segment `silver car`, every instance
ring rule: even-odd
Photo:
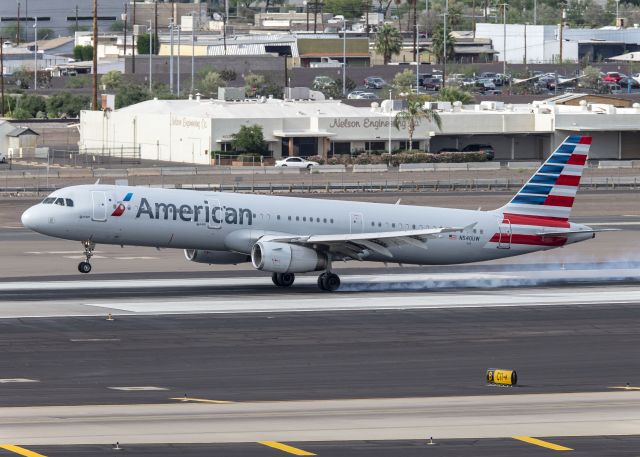
[[[313,161],[309,161],[303,158],[292,156],[294,157],[289,157],[276,161],[275,167],[283,167],[302,168],[306,168],[308,169],[319,165],[318,163]]]

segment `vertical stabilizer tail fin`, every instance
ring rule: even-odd
[[[562,221],[568,221],[585,165],[587,161],[592,136],[573,135],[566,138],[562,144],[556,149],[522,188],[518,192],[509,203],[500,209],[508,219],[509,215],[522,216],[534,219],[541,218]]]

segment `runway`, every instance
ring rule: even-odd
[[[208,266],[186,262],[180,251],[98,245],[93,274],[78,275],[79,244],[35,235],[2,218],[0,291],[0,441],[21,444],[48,457],[113,454],[111,443],[119,441],[129,455],[190,456],[271,456],[287,454],[257,442],[280,441],[317,455],[354,456],[426,455],[441,456],[533,456],[550,451],[511,436],[534,436],[575,450],[580,455],[636,455],[639,442],[640,367],[637,363],[640,313],[640,264],[636,252],[640,216],[636,207],[621,213],[619,202],[606,206],[590,205],[575,217],[578,222],[625,230],[598,235],[597,239],[562,249],[496,262],[464,266],[391,268],[365,263],[338,265],[343,287],[334,295],[318,292],[315,275],[300,275],[290,290],[275,289],[269,277],[246,266]],[[520,381],[513,389],[488,386],[483,378],[487,367],[517,369]],[[486,196],[464,196],[470,206]],[[426,445],[428,436],[435,436],[435,446]],[[0,456],[13,454],[0,448]]]
[[[636,432],[640,422],[640,392],[624,392],[503,396],[499,397],[463,397],[376,399],[246,403],[217,405],[184,403],[151,405],[3,408],[0,420],[3,430],[19,442],[26,444],[94,444],[118,441],[135,444],[167,441],[173,443],[215,443],[257,441],[330,441],[404,439],[413,440],[435,435],[444,439],[467,438],[501,438],[515,436],[555,437],[560,429],[568,436],[627,435]]]

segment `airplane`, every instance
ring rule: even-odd
[[[85,260],[77,265],[80,273],[89,273],[92,268],[90,261],[97,243],[183,249],[187,260],[209,264],[235,264],[249,262],[258,270],[271,273],[273,283],[280,287],[289,287],[294,283],[295,274],[319,271],[318,286],[322,291],[336,291],[340,285],[340,278],[332,269],[333,262],[351,260],[420,265],[439,265],[478,262],[551,249],[593,238],[598,230],[568,221],[591,144],[591,136],[573,135],[567,137],[508,203],[500,208],[488,211],[273,196],[218,192],[96,184],[72,186],[54,191],[40,203],[25,210],[21,219],[24,227],[49,236],[83,242]]]

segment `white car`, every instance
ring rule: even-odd
[[[300,157],[288,157],[281,160],[276,161],[275,167],[285,167],[306,168],[308,169],[314,166],[320,165],[316,162],[310,161]]]

